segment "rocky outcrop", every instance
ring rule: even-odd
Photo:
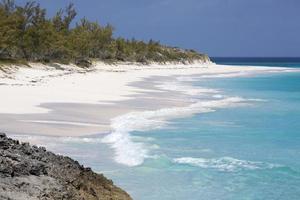
[[[112,181],[107,179],[101,174],[96,174],[89,168],[85,168],[76,161],[68,157],[56,155],[48,151],[43,147],[31,146],[27,143],[20,143],[19,141],[8,138],[5,134],[0,133],[0,199],[7,200],[58,200],[101,200],[130,200],[131,198],[128,194],[121,189],[115,186]]]

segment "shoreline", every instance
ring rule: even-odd
[[[59,155],[68,156],[90,167],[97,173],[103,173],[107,177],[115,181],[115,184],[127,191],[132,197],[138,199],[149,194],[147,185],[156,182],[157,178],[166,176],[170,181],[174,176],[172,169],[195,167],[195,170],[206,168],[213,171],[231,173],[231,171],[221,171],[227,167],[234,170],[249,170],[253,167],[262,170],[269,169],[268,165],[281,164],[275,161],[267,162],[263,159],[250,158],[229,153],[223,154],[212,154],[215,149],[204,145],[199,147],[199,155],[188,151],[182,154],[179,152],[191,143],[181,140],[182,136],[176,134],[182,132],[181,126],[177,129],[171,130],[176,127],[176,121],[187,120],[195,114],[196,119],[211,115],[205,113],[216,111],[220,112],[224,109],[240,106],[251,106],[257,104],[269,104],[269,102],[263,102],[259,99],[247,99],[252,97],[237,93],[238,97],[233,93],[227,93],[224,89],[206,87],[205,80],[211,81],[222,82],[234,77],[257,76],[267,76],[278,73],[279,76],[290,73],[285,72],[299,71],[299,69],[281,68],[271,68],[224,66],[211,66],[213,67],[179,70],[135,70],[131,72],[114,72],[104,73],[119,76],[135,77],[141,74],[143,78],[127,83],[127,87],[139,91],[121,100],[99,104],[75,103],[66,103],[42,104],[52,112],[36,114],[0,114],[0,123],[3,130],[5,126],[10,130],[5,132],[14,139],[45,147],[49,150]],[[50,120],[59,122],[63,120],[71,123],[67,124],[39,123],[27,122],[20,123],[20,120]],[[169,183],[163,181],[161,185],[155,185],[156,190],[163,193],[161,189],[165,186],[169,187]],[[174,141],[175,154],[169,154],[167,150]],[[100,126],[85,126],[99,124],[99,122],[105,124],[107,129],[102,131]],[[179,182],[181,187],[191,183],[190,182]],[[61,76],[63,80],[67,82],[71,79]],[[186,175],[184,170],[176,173]],[[78,125],[70,124],[73,122],[83,123]],[[136,187],[137,183],[144,187]],[[190,150],[196,147],[192,144]],[[86,85],[93,86],[94,82]],[[118,78],[112,81],[119,82]],[[35,88],[29,85],[24,87]],[[47,81],[41,84],[49,84]],[[245,168],[245,164],[251,166]],[[170,186],[170,190],[176,188]]]
[[[0,121],[3,125],[3,131],[10,133],[22,134],[26,133],[35,134],[41,134],[45,136],[69,136],[77,137],[111,132],[111,119],[124,114],[136,111],[141,111],[161,109],[167,107],[184,107],[192,104],[187,97],[192,94],[185,93],[186,86],[175,85],[181,79],[184,81],[192,76],[196,76],[202,78],[225,78],[247,76],[259,74],[300,71],[296,69],[272,67],[259,67],[229,66],[223,65],[196,63],[192,65],[151,65],[147,66],[131,65],[126,64],[114,66],[101,63],[97,63],[93,69],[85,72],[79,71],[68,71],[53,69],[52,67],[40,65],[34,65],[33,68],[21,68],[13,75],[16,77],[7,79],[0,78],[0,92],[5,97],[1,99],[3,105],[0,109]],[[211,92],[204,88],[201,92]],[[70,68],[70,66],[62,66],[62,68]],[[17,129],[11,129],[11,127],[20,127]],[[169,81],[169,85],[164,83]],[[123,69],[122,73],[119,69]],[[19,131],[21,126],[22,131]]]
[[[133,141],[130,132],[135,131],[144,131],[158,129],[167,125],[169,120],[201,113],[213,112],[217,109],[235,106],[241,106],[262,100],[256,99],[246,99],[242,97],[226,96],[220,91],[210,88],[193,87],[190,83],[194,78],[201,79],[240,77],[289,72],[299,72],[299,69],[284,68],[228,66],[211,64],[202,66],[196,65],[190,67],[168,66],[166,70],[159,66],[145,69],[140,67],[130,65],[121,72],[117,69],[121,66],[111,69],[101,65],[94,71],[83,73],[76,72],[66,75],[53,76],[47,75],[44,82],[37,82],[32,85],[13,85],[7,86],[16,91],[15,95],[19,95],[19,88],[25,89],[38,97],[46,87],[54,87],[63,90],[71,89],[70,97],[77,97],[76,101],[67,102],[69,96],[62,96],[66,103],[54,102],[41,102],[37,105],[31,104],[37,102],[23,102],[23,106],[28,106],[27,113],[21,113],[0,114],[0,121],[3,131],[11,134],[14,138],[24,140],[33,144],[46,145],[45,141],[58,138],[67,142],[72,141],[92,142],[93,138],[97,137],[97,142],[107,144],[114,152],[114,160],[119,164],[130,166],[141,165],[148,156],[149,149],[140,142]],[[61,91],[52,91],[55,97],[61,97]],[[193,99],[194,96],[202,96],[204,99]],[[53,96],[46,95],[50,100]],[[44,109],[40,114],[38,109]],[[99,83],[104,84],[98,88]],[[79,86],[79,91],[74,89]],[[111,82],[106,83],[107,79]]]

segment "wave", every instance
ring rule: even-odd
[[[129,166],[137,166],[143,163],[145,158],[149,157],[149,151],[150,147],[146,145],[146,143],[135,141],[133,137],[129,132],[136,131],[143,131],[159,129],[164,127],[168,124],[167,120],[189,116],[197,113],[201,113],[214,112],[218,108],[223,108],[228,107],[245,105],[249,104],[249,100],[238,97],[231,97],[222,99],[206,101],[200,101],[189,106],[185,107],[164,108],[159,110],[139,112],[133,112],[123,115],[117,117],[111,120],[111,127],[113,131],[108,135],[102,139],[102,142],[109,144],[111,148],[115,150],[115,156],[114,158],[117,163],[123,164]]]
[[[204,88],[200,87],[194,87],[190,85],[186,85],[178,82],[164,82],[156,86],[157,88],[170,91],[175,91],[183,93],[187,95],[193,96],[195,95],[199,95],[214,94],[219,93],[219,91],[215,89]]]
[[[270,169],[274,168],[281,167],[280,165],[261,162],[258,162],[243,160],[236,159],[231,157],[211,158],[210,159],[202,158],[183,157],[181,158],[173,159],[174,163],[193,166],[208,169],[213,169],[224,172],[235,172],[243,170],[253,170]]]
[[[235,72],[230,72],[216,73],[212,73],[198,74],[197,77],[184,76],[180,76],[176,78],[178,81],[183,82],[191,82],[204,79],[219,78],[228,78],[239,77],[243,77],[258,74],[262,73],[263,72],[245,71],[237,71]]]
[[[242,72],[231,72],[227,73],[211,74],[201,75],[201,78],[228,78],[239,77],[243,77],[248,76],[256,74],[252,72],[246,72],[240,71]]]

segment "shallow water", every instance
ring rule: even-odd
[[[35,138],[42,143],[48,143],[48,148],[53,149],[57,152],[69,155],[98,171],[102,172],[120,186],[130,193],[134,199],[144,200],[193,199],[214,200],[269,199],[298,200],[300,196],[300,73],[284,73],[269,75],[258,75],[250,77],[237,78],[219,78],[179,77],[177,83],[167,83],[163,86],[157,86],[167,90],[182,90],[191,99],[192,105],[188,107],[178,108],[168,108],[155,111],[132,113],[118,117],[112,123],[114,132],[105,137],[95,136],[91,138]]]
[[[286,75],[261,76],[248,78],[221,79],[217,80],[196,81],[194,85],[204,86],[221,90],[228,96],[239,96],[265,100],[255,102],[248,106],[217,109],[217,112],[201,113],[188,118],[173,120],[170,129],[158,130],[141,133],[135,133],[135,135],[153,138],[149,143],[160,147],[152,151],[155,159],[147,159],[143,165],[133,168],[121,170],[120,174],[112,173],[106,173],[115,180],[122,180],[126,189],[142,187],[131,192],[136,199],[279,199],[299,199],[300,191],[300,74]]]

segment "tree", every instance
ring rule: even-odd
[[[73,21],[77,14],[77,13],[74,7],[74,4],[70,3],[65,9],[60,9],[53,18],[52,21],[55,28],[57,32],[61,32],[68,33],[68,32],[70,29],[70,25],[72,21]]]
[[[5,59],[9,58],[16,59],[24,59],[28,61],[59,62],[75,62],[79,59],[87,61],[89,59],[113,60],[139,62],[145,63],[153,61],[158,62],[203,59],[205,56],[193,51],[187,51],[160,45],[160,43],[151,39],[147,42],[141,41],[134,39],[129,40],[120,37],[116,39],[112,37],[114,29],[110,24],[102,26],[97,22],[92,22],[85,18],[81,19],[73,28],[72,23],[77,14],[73,4],[69,4],[65,9],[61,9],[51,18],[47,18],[46,9],[41,8],[39,4],[34,1],[29,1],[23,6],[17,6],[13,0],[3,0],[0,4],[0,59]]]

